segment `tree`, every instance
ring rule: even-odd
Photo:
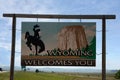
[[[38,73],[39,71],[40,70],[36,69],[35,72]]]
[[[95,55],[96,51],[96,38],[95,35],[90,43],[89,48],[89,50],[93,50],[92,51]]]
[[[0,71],[2,71],[2,68],[0,68]]]
[[[24,71],[26,71],[26,66],[21,66],[21,69]]]
[[[119,69],[115,75],[115,77],[116,79],[120,79],[120,71]]]
[[[26,72],[26,68],[24,68],[23,71]]]

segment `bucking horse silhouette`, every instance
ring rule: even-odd
[[[32,43],[35,47],[36,51],[35,55],[39,55],[37,54],[40,53],[45,50],[45,47],[43,42],[40,38],[39,33],[40,29],[35,29],[40,26],[36,25],[35,25],[33,29],[34,32],[34,36],[30,35],[31,34],[27,31],[25,34],[25,39],[27,39],[26,45],[28,46],[31,51],[32,49],[32,45],[31,45]],[[39,46],[39,50],[38,52],[38,48]]]

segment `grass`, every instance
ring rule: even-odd
[[[96,73],[91,74],[87,74],[73,73],[53,73],[41,72],[37,73],[33,72],[27,72],[17,71],[19,72],[14,72],[14,80],[101,80],[101,74],[94,74]],[[0,80],[9,80],[9,72],[4,72],[6,73],[0,73]],[[114,74],[107,74],[107,80],[116,80],[118,79],[114,79]]]

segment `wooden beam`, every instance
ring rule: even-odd
[[[104,17],[102,20],[102,80],[106,80],[106,19]]]
[[[14,80],[14,66],[15,52],[15,46],[16,32],[16,18],[14,13],[13,17],[12,28],[12,39],[11,52],[11,58],[10,71],[10,80]]]
[[[103,19],[103,17],[106,19],[114,19],[117,17],[114,15],[58,15],[54,14],[56,15],[50,14],[15,14],[15,16],[18,18],[51,18],[56,19],[54,18],[65,19]],[[14,14],[3,14],[3,17],[13,17],[14,15]]]

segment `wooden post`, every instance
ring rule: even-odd
[[[10,80],[14,80],[14,66],[15,52],[15,46],[16,32],[16,18],[15,13],[13,17],[12,28],[12,39],[11,52],[11,59],[10,72]]]
[[[104,17],[102,20],[102,80],[106,80],[106,19]]]

